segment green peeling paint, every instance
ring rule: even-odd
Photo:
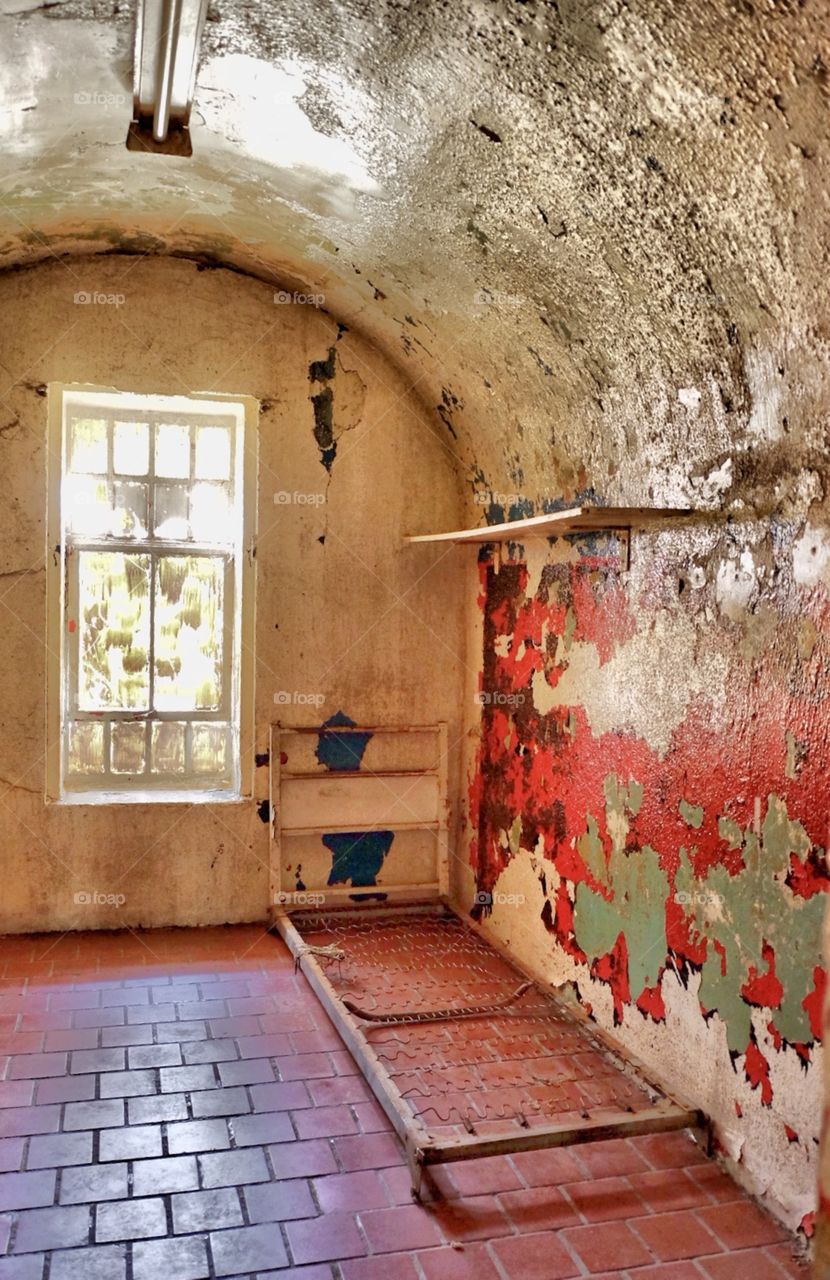
[[[643,801],[643,787],[638,783],[623,784],[613,773],[605,779],[606,823],[612,849],[607,857],[596,820],[589,814],[587,831],[578,842],[578,848],[591,873],[609,892],[610,900],[598,895],[585,883],[577,884],[574,911],[574,929],[577,943],[589,957],[596,959],[611,952],[620,933],[625,935],[629,959],[629,984],[634,999],[647,987],[655,984],[667,953],[665,930],[665,903],[669,890],[666,874],[660,866],[657,854],[649,845],[628,854],[625,849],[629,815],[636,816]]]
[[[774,1011],[774,1024],[789,1043],[809,1043],[813,1038],[809,1017],[801,1004],[812,987],[812,972],[820,946],[825,900],[821,893],[808,900],[795,896],[785,883],[791,853],[805,858],[812,845],[801,823],[789,820],[785,803],[773,793],[769,799],[760,839],[749,827],[744,831],[731,819],[720,819],[720,835],[734,848],[743,848],[745,868],[733,877],[722,867],[714,867],[703,881],[696,879],[687,853],[683,849],[676,884],[676,893],[688,895],[685,909],[695,916],[696,929],[710,940],[701,980],[700,1000],[706,1010],[716,1010],[726,1026],[729,1048],[738,1053],[745,1051],[750,1038],[751,1007],[740,994],[752,966],[761,974],[768,970],[761,953],[765,942],[774,950],[777,975],[784,991],[782,1006]],[[724,954],[715,949],[718,943]]]
[[[691,805],[686,800],[681,800],[679,804],[679,810],[682,817],[686,823],[696,829],[700,828],[702,824],[704,816],[704,810],[702,806]]]

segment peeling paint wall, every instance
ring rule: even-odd
[[[402,543],[413,522],[423,520],[439,526],[457,521],[457,483],[435,425],[394,370],[368,344],[313,305],[274,303],[274,290],[240,275],[171,259],[76,259],[0,276],[0,453],[4,477],[0,495],[0,819],[2,823],[4,888],[0,901],[0,932],[264,920],[268,898],[268,726],[273,721],[317,725],[345,706],[355,721],[372,724],[436,722],[459,706],[458,666],[432,661],[437,634],[460,651],[462,598],[455,565],[446,560],[425,574]],[[45,804],[45,603],[46,385],[53,381],[78,381],[147,393],[215,391],[253,395],[260,400],[256,618],[256,793],[252,802],[227,805],[62,806]],[[336,458],[323,466],[315,433],[314,397],[319,361],[329,362],[330,418]],[[77,903],[76,893],[124,896],[123,905]],[[125,299],[119,304],[73,302],[77,292]]]
[[[483,628],[480,741],[470,765],[469,846],[475,884],[466,888],[468,909],[537,973],[555,984],[572,983],[579,1000],[638,1057],[714,1119],[719,1145],[751,1187],[769,1200],[791,1225],[812,1229],[820,1107],[822,1004],[826,981],[820,945],[828,879],[826,856],[830,807],[826,673],[830,665],[830,575],[820,569],[805,576],[803,523],[758,521],[634,536],[631,572],[625,572],[613,536],[535,543],[499,560],[483,554],[478,567]],[[814,534],[817,563],[826,540]]]

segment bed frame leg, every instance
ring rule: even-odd
[[[412,1196],[414,1200],[421,1202],[424,1170],[423,1152],[408,1134],[404,1145],[410,1175]]]

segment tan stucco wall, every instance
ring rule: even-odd
[[[216,391],[252,395],[260,400],[256,629],[256,751],[267,751],[269,722],[278,718],[315,725],[341,709],[359,723],[428,723],[449,718],[451,744],[457,739],[462,632],[462,593],[455,556],[425,559],[403,546],[404,533],[452,526],[457,517],[457,481],[441,431],[397,372],[365,342],[312,304],[274,304],[274,289],[242,275],[173,259],[117,257],[58,262],[0,277],[0,453],[3,467],[0,513],[0,817],[3,855],[0,932],[264,920],[268,905],[268,829],[256,806],[268,793],[268,768],[257,767],[255,801],[235,805],[76,807],[45,804],[46,575],[44,566],[48,383],[82,382],[145,393]],[[310,398],[324,384],[309,381],[309,364],[327,360],[334,347],[333,420],[337,452],[329,473],[321,461]],[[78,906],[73,895],[83,891],[125,897],[122,906]],[[276,692],[323,695],[322,705],[274,706]],[[123,303],[75,304],[77,292],[123,295]],[[274,493],[297,491],[326,501],[275,505]]]

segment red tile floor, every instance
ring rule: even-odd
[[[279,940],[247,927],[0,939],[0,1280],[199,1280],[203,1277],[275,1277],[288,1280],[553,1280],[587,1276],[600,1280],[772,1280],[805,1275],[784,1233],[681,1133],[470,1162],[439,1171],[431,1204],[412,1204],[407,1173],[398,1142],[318,1003]]]

